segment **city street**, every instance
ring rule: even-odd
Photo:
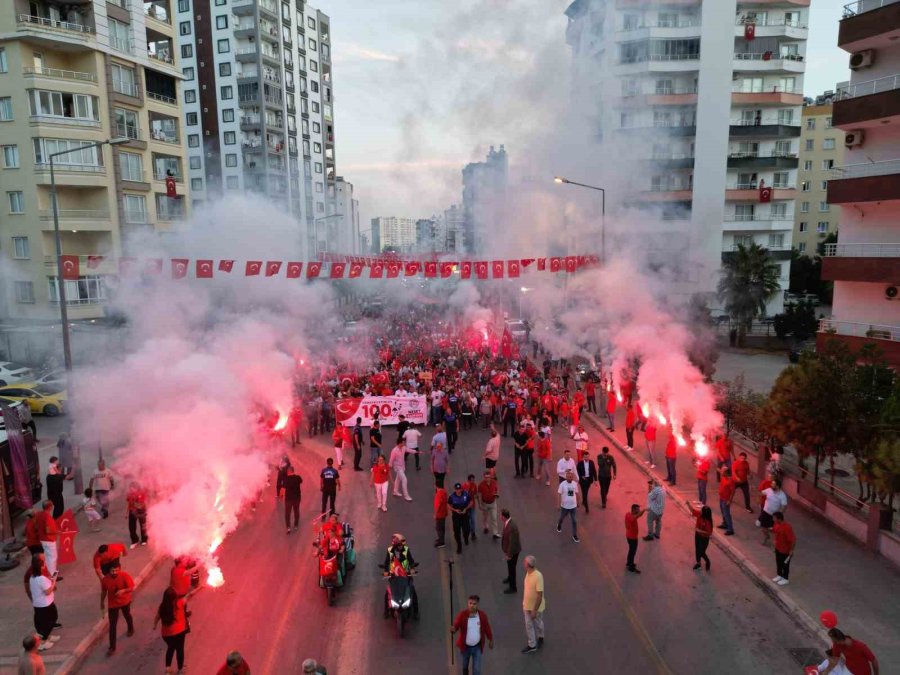
[[[256,672],[297,672],[304,658],[314,657],[335,673],[422,672],[458,672],[450,665],[448,560],[455,560],[453,610],[458,611],[469,593],[477,593],[494,627],[496,648],[486,656],[485,673],[609,672],[648,673],[747,672],[789,673],[800,667],[788,651],[817,646],[738,569],[712,546],[713,573],[693,572],[693,523],[672,507],[660,542],[640,543],[637,560],[643,575],[626,573],[623,511],[631,502],[645,504],[646,483],[641,474],[622,458],[606,512],[600,509],[597,489],[591,493],[591,515],[578,514],[581,544],[573,543],[567,521],[561,535],[555,532],[555,490],[531,479],[514,479],[511,440],[504,439],[500,462],[501,504],[510,508],[521,529],[524,554],[533,553],[545,577],[547,641],[541,653],[520,655],[525,642],[520,597],[502,594],[505,566],[498,543],[481,535],[457,557],[451,544],[444,550],[433,549],[432,492],[427,454],[420,473],[409,462],[412,504],[390,496],[388,514],[376,511],[367,473],[343,472],[344,488],[336,502],[342,517],[355,526],[359,559],[348,586],[339,592],[336,605],[330,608],[316,582],[316,563],[312,555],[310,522],[319,508],[318,474],[329,446],[326,436],[305,442],[295,455],[304,481],[301,532],[285,535],[281,512],[268,487],[262,505],[222,546],[221,562],[227,583],[219,589],[204,588],[191,602],[191,632],[188,637],[186,663],[192,672],[214,672],[230,649],[241,651]],[[165,648],[151,620],[168,577],[168,560],[135,597],[136,636],[121,639],[118,654],[107,658],[105,640],[95,646],[81,671],[95,673],[160,672]],[[398,639],[393,623],[381,619],[382,582],[378,568],[392,531],[405,534],[420,565],[416,583],[423,616],[404,639]],[[481,470],[481,454],[487,435],[482,429],[461,433],[461,441],[451,459],[449,483]],[[557,427],[554,457],[572,444]],[[386,446],[394,439],[393,429],[386,428]]]

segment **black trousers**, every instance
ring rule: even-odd
[[[626,565],[629,569],[635,567],[635,557],[638,545],[638,540],[636,539],[627,538],[628,546],[628,555]]]
[[[518,448],[514,448],[514,455],[515,475],[518,476],[522,475],[524,473],[523,464],[523,451]]]
[[[292,501],[285,500],[284,508],[285,508],[284,514],[285,518],[285,527],[290,529],[291,514],[293,514],[294,528],[298,527],[299,521],[299,512],[300,500]],[[323,507],[323,513],[324,511],[324,505]]]
[[[710,539],[695,532],[695,555],[696,563],[699,564],[702,558],[705,562],[708,568],[710,565],[710,560],[706,553]]]
[[[596,406],[596,396],[587,396],[587,403],[588,411],[596,414],[597,411]]]
[[[136,544],[140,542],[146,543],[148,539],[146,517],[146,512],[139,514],[129,512],[128,517],[128,524],[131,543]],[[138,526],[140,526],[140,539],[138,536]]]
[[[443,488],[444,486],[446,473],[432,472],[435,480],[435,486]]]
[[[436,544],[442,545],[445,544],[446,522],[446,518],[435,518],[436,538]]]
[[[354,469],[361,469],[362,450],[361,446],[354,447]]]
[[[120,612],[124,616],[129,633],[134,633],[134,627],[131,612],[131,603],[120,608],[108,608],[109,638],[109,646],[110,650],[116,650],[117,630],[117,626]]]
[[[579,482],[581,493],[582,500],[582,504],[587,512],[589,511],[589,505],[588,498],[590,489],[592,485],[593,481],[580,479]]]
[[[329,515],[335,512],[336,491],[322,491],[322,507],[321,512],[326,514],[326,505],[330,500],[330,510],[328,511]]]
[[[514,412],[510,414],[504,414],[503,419],[503,430],[502,434],[505,438],[507,435],[507,425],[509,428],[509,433],[511,434],[515,432],[515,425],[516,421]]]
[[[530,477],[534,477],[534,450],[527,450],[527,449],[522,452],[521,469],[521,474],[524,476],[527,470]]]
[[[468,546],[470,536],[469,517],[468,513],[460,515],[454,512],[452,514],[452,523],[454,539],[457,546],[457,553],[461,552],[463,540]]]
[[[786,560],[790,555],[775,551],[777,575],[782,577],[784,579],[789,579],[790,569],[790,562]]]
[[[626,427],[626,441],[628,448],[634,448],[634,427]]]
[[[175,655],[177,664],[179,670],[183,669],[184,661],[184,648],[187,632],[183,632],[176,635],[170,636],[162,636],[167,646],[165,661],[167,669],[171,664]]]
[[[740,489],[743,494],[746,509],[751,509],[750,502],[749,482],[744,482],[742,483],[735,483],[735,488]]]
[[[455,427],[451,428],[447,428],[446,432],[448,444],[448,452],[451,453],[455,449],[459,434],[458,433],[458,428]]]
[[[35,630],[40,636],[42,640],[46,640],[50,635],[58,619],[58,612],[55,603],[51,603],[48,607],[35,607],[33,617]]]
[[[609,476],[605,477],[601,476],[597,479],[600,485],[601,503],[605,507],[607,502],[607,498],[611,483],[611,477]]]
[[[517,570],[517,562],[519,557],[518,553],[506,560],[508,572],[506,581],[509,585],[509,588],[514,591],[517,590],[517,582],[516,578]]]

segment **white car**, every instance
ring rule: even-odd
[[[33,377],[33,373],[31,369],[12,362],[0,361],[0,386],[4,386],[8,384],[24,381],[30,381]]]
[[[525,323],[521,320],[517,319],[509,319],[505,321],[505,326],[509,331],[512,338],[518,341],[524,341],[528,333]]]
[[[34,380],[35,385],[51,385],[66,388],[67,384],[67,375],[65,369],[55,369]]]

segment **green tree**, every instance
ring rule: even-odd
[[[725,311],[737,324],[737,345],[742,347],[747,328],[755,317],[765,313],[766,304],[780,291],[779,276],[779,266],[770,259],[767,249],[754,243],[749,246],[739,244],[735,253],[724,261],[722,272],[717,288],[718,299],[723,303]]]
[[[703,375],[707,382],[711,382],[716,369],[719,353],[714,326],[706,297],[701,294],[694,294],[691,298],[687,308],[687,317],[686,324],[691,330],[691,342],[688,349],[688,356],[691,362]]]
[[[796,293],[814,293],[818,295],[821,289],[821,259],[818,255],[814,257],[799,253],[797,249],[793,249],[791,262],[789,291]]]

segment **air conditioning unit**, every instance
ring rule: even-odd
[[[887,286],[885,290],[885,298],[888,300],[893,300],[897,298],[898,294],[898,288],[895,286]]]
[[[872,66],[874,62],[875,56],[875,51],[871,49],[853,53],[850,58],[849,63],[849,68],[854,71],[864,69]]]
[[[849,149],[854,147],[858,147],[862,146],[865,138],[864,130],[858,129],[856,130],[849,130],[845,136],[845,147]]]

